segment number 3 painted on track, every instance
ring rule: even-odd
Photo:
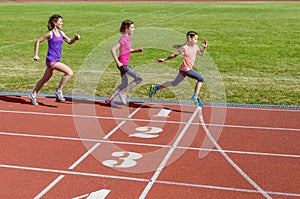
[[[132,152],[121,151],[119,152],[113,152],[111,155],[114,157],[118,157],[119,160],[123,160],[122,161],[119,165],[117,160],[106,160],[102,162],[105,166],[112,167],[123,168],[127,168],[135,166],[138,163],[134,160],[137,160],[143,157],[143,155],[138,153]]]
[[[143,126],[141,127],[137,127],[136,130],[137,132],[133,134],[129,135],[129,137],[148,138],[155,138],[159,136],[159,132],[160,134],[163,130],[162,128],[156,127]]]

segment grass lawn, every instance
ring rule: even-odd
[[[135,33],[132,37],[132,48],[144,47],[144,52],[132,54],[130,62],[131,66],[143,76],[143,82],[131,91],[130,97],[137,98],[148,98],[148,89],[151,84],[158,84],[174,79],[182,60],[180,56],[161,64],[155,64],[154,60],[164,57],[177,50],[171,47],[175,44],[181,44],[185,42],[185,33],[191,29],[199,33],[199,43],[204,37],[208,42],[207,54],[203,57],[198,56],[195,69],[203,75],[206,81],[200,92],[200,97],[203,102],[220,102],[250,104],[300,105],[300,7],[298,2],[181,2],[174,3],[168,2],[71,2],[49,2],[45,3],[33,2],[0,2],[0,37],[0,91],[10,91],[31,92],[37,82],[43,75],[45,68],[45,56],[47,52],[47,41],[41,44],[39,54],[41,61],[37,62],[32,61],[35,40],[47,32],[47,23],[50,16],[56,13],[62,15],[64,24],[63,31],[71,38],[77,33],[81,34],[81,39],[73,45],[64,44],[62,62],[70,66],[74,70],[74,75],[64,88],[64,94],[79,94],[103,96],[109,95],[120,81],[119,73],[109,52],[111,47],[117,42],[121,35],[118,31],[122,20],[131,19],[135,22]],[[153,99],[168,99],[189,100],[193,93],[195,81],[187,78],[181,85],[159,91]],[[41,93],[53,93],[63,74],[56,72],[50,81],[42,88]]]

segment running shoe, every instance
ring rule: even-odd
[[[114,100],[105,99],[105,104],[112,106],[110,107],[118,108],[118,105],[117,104],[112,101]]]
[[[196,105],[200,107],[202,107],[203,106],[199,98],[197,100],[197,104]]]
[[[197,96],[195,98],[195,94],[192,98],[192,102],[196,105],[202,107],[202,104],[200,100]]]
[[[155,85],[151,85],[150,89],[149,90],[149,98],[153,98],[152,97],[156,92]]]
[[[122,93],[123,92],[118,92],[118,95],[123,105],[127,106],[126,94]]]
[[[198,99],[198,95],[196,94],[195,93],[192,97],[192,101],[197,101]]]
[[[31,92],[29,95],[29,99],[30,98],[32,104],[34,105],[38,105],[37,101],[36,100],[36,96],[35,98]]]
[[[63,91],[59,91],[57,90],[53,93],[57,96],[55,97],[60,101],[65,101],[65,99],[62,92]]]

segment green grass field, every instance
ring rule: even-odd
[[[198,31],[199,39],[206,38],[208,42],[207,54],[203,57],[198,57],[195,69],[203,75],[206,81],[200,93],[200,97],[203,102],[221,102],[251,104],[300,105],[300,4],[296,2],[209,2],[187,3],[147,2],[141,3],[133,2],[123,3],[85,2],[67,3],[59,2],[47,3],[15,2],[0,2],[1,33],[0,46],[0,91],[31,92],[37,82],[43,75],[45,68],[45,57],[47,50],[47,42],[41,44],[39,54],[41,61],[33,62],[34,41],[47,31],[47,21],[51,15],[57,13],[63,16],[64,25],[63,30],[71,39],[75,33],[81,34],[81,40],[71,46],[64,44],[62,62],[70,66],[74,70],[74,75],[64,88],[64,94],[79,94],[103,96],[109,95],[120,80],[119,73],[108,50],[118,41],[120,36],[119,29],[121,22],[126,19],[133,19],[136,30],[132,38],[133,48],[145,47],[144,53],[132,54],[130,65],[142,75],[144,81],[130,93],[130,97],[137,98],[147,98],[149,85],[162,83],[175,77],[182,60],[178,57],[159,65],[154,63],[155,59],[162,58],[177,50],[172,48],[172,44],[182,44],[185,40],[185,33],[190,30]],[[172,99],[187,100],[192,96],[195,82],[187,78],[184,83],[176,87],[159,91],[153,99]],[[62,74],[56,72],[52,78],[42,89],[39,93],[52,93],[57,86]]]

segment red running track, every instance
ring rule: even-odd
[[[39,106],[32,106],[26,96],[2,95],[0,99],[0,149],[0,198],[132,198],[270,198],[300,198],[300,110],[204,106],[202,110],[190,105],[147,103],[130,103],[129,107],[121,106],[116,110],[105,105],[102,100],[96,101],[85,99],[61,102],[57,102],[52,98],[39,98]]]

